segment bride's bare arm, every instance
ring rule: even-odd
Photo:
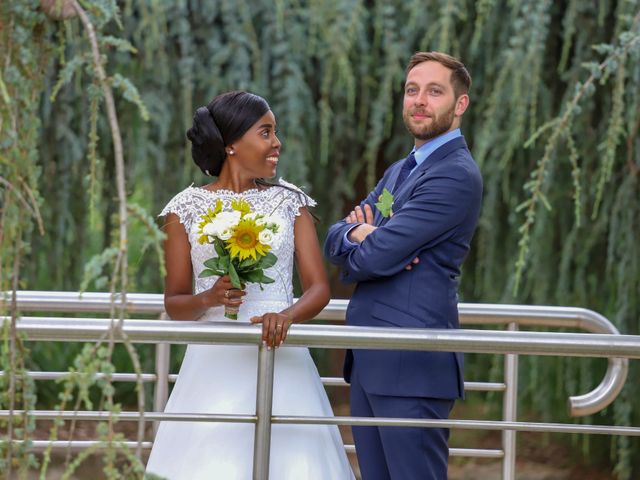
[[[321,252],[313,219],[311,215],[306,208],[301,208],[301,215],[297,217],[294,227],[295,241],[295,256],[297,269],[302,285],[303,293],[297,302],[283,312],[288,314],[295,323],[303,322],[311,319],[321,312],[330,300],[330,290]]]
[[[165,223],[165,232],[167,236],[164,247],[167,273],[165,280],[164,302],[166,311],[170,318],[177,320],[194,320],[198,318],[210,307],[221,305],[237,305],[241,303],[241,297],[245,292],[233,291],[230,298],[224,298],[225,291],[233,288],[229,277],[225,276],[218,279],[212,288],[196,295],[193,294],[192,285],[191,247],[185,229],[175,214],[171,213],[166,216]]]
[[[306,208],[301,208],[301,215],[296,217],[294,228],[295,254],[296,263],[303,289],[303,294],[293,305],[279,313],[268,313],[259,317],[252,317],[252,323],[263,323],[263,342],[268,346],[278,346],[285,340],[289,326],[293,323],[300,323],[313,318],[325,307],[330,298],[330,290],[313,219],[311,215]]]

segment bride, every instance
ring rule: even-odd
[[[192,144],[192,157],[203,172],[218,179],[205,187],[190,186],[175,196],[162,211],[167,235],[165,250],[167,269],[165,288],[165,308],[171,318],[178,320],[225,321],[224,308],[239,307],[238,321],[261,324],[263,342],[270,348],[280,347],[291,324],[309,320],[319,313],[329,300],[329,288],[312,217],[306,208],[316,203],[296,187],[282,180],[274,185],[263,180],[275,176],[281,144],[276,135],[275,117],[265,99],[247,92],[229,92],[218,96],[208,106],[196,109],[193,127],[186,133]],[[252,479],[254,425],[245,423],[183,422],[164,421],[160,424],[145,471],[170,480]],[[164,411],[178,413],[256,414],[257,346],[189,345],[177,380]],[[255,212],[278,217],[281,226],[272,243],[272,250],[278,259],[275,265],[264,272],[276,282],[267,285],[248,284],[244,290],[234,290],[229,276],[198,278],[205,261],[215,255],[213,245],[199,243],[197,228],[202,215],[220,199],[226,209],[237,199],[244,199]],[[354,478],[336,425],[282,425],[272,426],[269,478],[276,480],[337,480]],[[273,415],[332,416],[331,407],[307,348],[283,347],[276,350],[273,397]],[[304,293],[293,303],[292,275],[294,255]]]

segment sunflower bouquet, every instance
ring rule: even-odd
[[[217,200],[213,209],[208,209],[197,226],[198,242],[202,244],[213,244],[217,255],[204,262],[205,268],[198,277],[220,276],[228,275],[234,287],[240,289],[246,283],[259,283],[261,290],[263,284],[274,283],[273,279],[264,274],[264,270],[274,265],[277,260],[277,256],[270,252],[275,237],[281,225],[274,218],[252,211],[251,207],[243,198],[231,201],[231,210],[224,210],[222,200]],[[232,319],[237,319],[238,308],[225,306],[225,317]]]

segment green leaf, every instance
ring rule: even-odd
[[[379,201],[375,203],[376,208],[381,212],[382,216],[386,218],[390,216],[392,212],[392,208],[394,200],[393,194],[385,187],[382,194],[378,198]]]
[[[211,269],[219,269],[221,268],[220,263],[220,259],[217,257],[207,259],[204,263],[205,266]]]
[[[228,256],[228,252],[225,247],[224,243],[219,239],[215,237],[214,242],[214,246],[215,250],[219,257],[221,257]]]
[[[234,262],[230,262],[229,265],[229,274],[232,284],[235,288],[241,289],[242,288],[241,284],[240,279],[233,263]]]
[[[107,35],[100,38],[100,46],[105,47],[115,47],[118,51],[128,53],[136,54],[137,50],[130,42],[124,39],[111,36]]]
[[[258,266],[263,269],[269,268],[270,267],[274,265],[277,261],[277,256],[270,252],[263,257],[262,257],[258,263]]]
[[[260,282],[263,276],[264,276],[262,271],[260,270],[254,270],[247,273],[243,274],[243,280],[247,282],[256,283]]]
[[[243,269],[247,270],[251,268],[249,267],[254,267],[258,262],[258,260],[250,257],[241,262],[238,266],[237,268],[239,269]]]
[[[54,102],[60,89],[65,85],[71,81],[76,72],[78,72],[84,65],[86,61],[86,57],[80,55],[76,55],[64,65],[58,76],[58,80],[54,86],[50,98]]]
[[[224,272],[217,270],[209,269],[205,269],[199,274],[199,278],[203,278],[213,276],[220,276],[224,275]]]
[[[111,78],[111,84],[113,88],[121,91],[126,100],[136,105],[143,120],[148,122],[149,118],[149,113],[135,85],[127,78],[116,72]]]
[[[275,282],[275,280],[265,275],[261,272],[262,273],[262,277],[260,281],[260,283],[266,284],[270,284]]]
[[[224,255],[224,256],[219,257],[219,262],[220,268],[226,272],[230,269],[230,265],[233,264],[230,257],[228,255]]]
[[[241,276],[242,280],[246,282],[256,283],[263,284],[268,284],[276,282],[271,278],[265,275],[262,269],[256,269],[251,271],[243,273]]]

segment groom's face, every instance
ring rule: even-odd
[[[418,147],[427,141],[454,129],[459,127],[460,117],[466,108],[469,98],[465,95],[456,98],[451,80],[451,70],[436,61],[427,61],[417,65],[409,71],[405,84],[405,89],[403,107],[403,117],[406,127],[414,137]]]

